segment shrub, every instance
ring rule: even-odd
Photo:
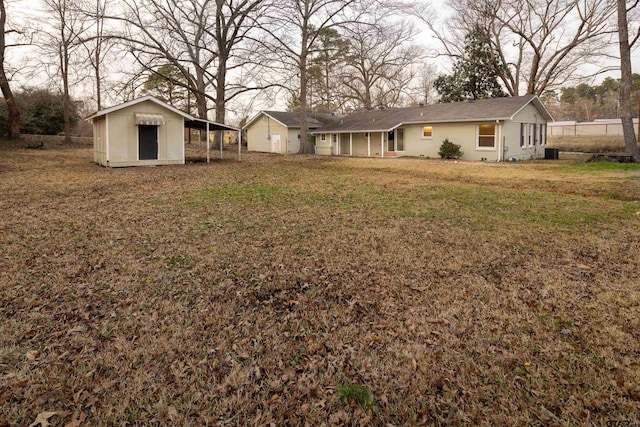
[[[450,142],[447,137],[443,142],[438,153],[442,159],[458,159],[462,157],[463,153],[461,150],[461,146],[457,144]]]

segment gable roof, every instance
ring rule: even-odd
[[[246,123],[245,129],[258,119],[261,115],[265,115],[278,122],[284,126],[290,128],[300,128],[300,112],[294,112],[270,111],[262,110]],[[336,117],[329,113],[307,113],[307,121],[309,129],[314,129],[325,125],[336,119]]]
[[[314,133],[335,132],[367,132],[389,131],[403,124],[433,123],[481,121],[510,120],[520,111],[531,103],[535,105],[542,116],[548,121],[553,119],[537,96],[533,95],[498,98],[462,102],[435,104],[419,107],[378,110],[371,110],[356,112],[337,119],[315,130]]]
[[[99,111],[93,114],[86,118],[86,120],[90,120],[111,113],[146,101],[150,101],[163,107],[183,117],[188,120],[192,120],[195,118],[190,115],[170,105],[163,102],[156,98],[151,95],[147,95],[104,109]]]
[[[208,120],[194,117],[158,99],[151,95],[147,95],[110,107],[99,111],[89,116],[84,120],[91,120],[122,109],[148,101],[152,102],[181,116],[185,119],[185,127],[189,128],[206,129],[207,122],[209,125],[209,130],[220,130],[239,131],[239,129],[234,127]]]

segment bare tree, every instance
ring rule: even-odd
[[[346,77],[343,82],[347,89],[345,96],[354,102],[354,108],[361,108],[370,109],[376,106],[396,106],[400,103],[402,95],[409,89],[409,84],[415,76],[412,66],[422,58],[423,53],[412,41],[416,33],[414,27],[407,22],[387,22],[379,20],[372,23],[355,23],[347,26],[345,31],[350,45],[349,53],[347,57],[347,70]]]
[[[7,29],[7,17],[5,4],[5,0],[0,0],[0,88],[8,108],[7,138],[10,140],[17,139],[20,137],[20,113],[10,86],[5,65],[5,55],[7,46],[6,35],[13,30]]]
[[[621,76],[619,88],[620,113],[622,122],[625,144],[627,151],[633,158],[635,162],[640,162],[640,154],[633,124],[633,115],[631,101],[631,87],[632,79],[631,56],[631,48],[640,36],[640,28],[637,29],[634,37],[630,42],[629,37],[629,24],[627,20],[627,15],[630,9],[638,6],[638,0],[628,9],[625,0],[616,0],[618,30],[621,71]]]
[[[260,85],[245,85],[246,79],[240,78],[231,83],[229,76],[234,75],[236,70],[245,72],[251,65],[242,46],[248,33],[252,28],[248,21],[256,19],[264,0],[242,0],[238,2],[231,0],[145,0],[141,1],[123,0],[124,13],[109,18],[124,25],[120,38],[127,43],[129,50],[137,64],[148,73],[155,73],[160,65],[171,64],[179,70],[183,78],[177,79],[171,83],[185,86],[194,95],[198,116],[206,119],[209,110],[208,101],[215,103],[216,121],[225,122],[226,103],[248,91],[259,89]]]
[[[95,0],[92,5],[89,1],[86,5],[82,5],[83,12],[87,20],[93,22],[93,28],[87,29],[88,36],[81,42],[84,48],[87,61],[93,72],[93,76],[95,88],[95,99],[97,106],[97,110],[102,110],[103,78],[102,71],[104,66],[105,58],[113,46],[113,37],[107,33],[105,28],[107,9],[109,5],[109,0]]]
[[[447,21],[446,27],[453,30],[444,30],[436,27],[431,19],[423,19],[434,32],[444,48],[444,54],[456,58],[460,57],[464,35],[469,29],[477,26],[482,28],[494,52],[507,67],[496,66],[494,71],[511,95],[519,95],[521,83],[526,86],[526,93],[541,95],[547,90],[559,86],[577,76],[580,69],[589,64],[598,64],[601,59],[607,57],[611,35],[610,20],[615,8],[609,0],[450,0],[450,5],[455,12],[454,17]]]
[[[300,153],[313,153],[313,147],[308,138],[308,126],[306,114],[308,109],[309,61],[317,45],[317,39],[322,35],[324,30],[341,26],[348,22],[357,21],[361,12],[356,11],[354,7],[360,0],[281,0],[273,3],[261,26],[266,35],[261,41],[271,54],[274,61],[282,64],[282,70],[293,69],[296,73],[299,84],[297,93],[294,97],[299,102],[300,116]],[[287,86],[291,86],[291,77]]]
[[[51,19],[47,19],[46,23],[41,30],[39,47],[45,52],[44,60],[51,60],[44,64],[47,71],[52,78],[61,80],[61,92],[63,96],[63,108],[65,143],[71,143],[71,111],[72,107],[71,92],[71,80],[74,74],[72,67],[77,57],[83,35],[88,26],[87,20],[79,11],[78,4],[71,0],[42,0],[46,11]]]

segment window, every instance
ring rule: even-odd
[[[326,141],[326,134],[321,134],[321,141]]]
[[[542,124],[539,126],[540,132],[540,145],[542,146],[546,145],[546,130],[547,126],[546,124]]]
[[[432,138],[432,134],[433,130],[432,126],[424,126],[423,129],[423,138]]]
[[[539,142],[538,135],[538,126],[539,125],[535,124],[533,126],[533,139],[534,137],[533,143],[535,147],[536,144],[537,146]]]
[[[484,124],[478,125],[477,138],[477,148],[483,149],[491,149],[495,148],[495,124]]]
[[[526,126],[524,123],[520,123],[520,147],[525,147],[526,133]]]
[[[532,147],[533,145],[533,139],[535,132],[535,125],[533,124],[529,124],[528,143],[529,147]]]
[[[404,151],[404,129],[400,128],[399,128],[395,130],[397,135],[396,142],[396,151]]]

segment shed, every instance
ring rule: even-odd
[[[207,159],[209,159],[209,130],[238,131],[240,129],[207,120],[196,118],[152,96],[147,95],[97,112],[87,118],[93,123],[94,161],[102,166],[113,167],[165,165],[185,163],[184,128],[195,128],[207,131]]]

